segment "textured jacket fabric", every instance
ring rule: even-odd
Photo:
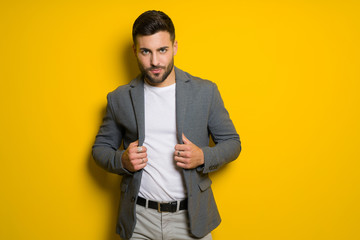
[[[178,142],[182,143],[182,134],[203,150],[205,163],[198,168],[183,171],[188,197],[188,210],[190,229],[192,234],[197,237],[203,237],[217,227],[221,221],[211,188],[211,181],[207,173],[215,171],[225,164],[237,158],[241,150],[240,140],[222,100],[216,85],[212,82],[195,77],[175,67],[176,85],[176,121]],[[145,138],[144,133],[145,126],[144,111],[144,84],[142,76],[138,76],[128,84],[119,87],[107,96],[107,107],[105,116],[93,146],[93,157],[98,165],[110,172],[122,175],[120,205],[117,226],[117,232],[123,238],[127,239],[131,237],[136,223],[136,202],[141,182],[142,170],[132,173],[123,168],[121,160],[122,154],[132,141],[139,140],[139,147],[143,144]],[[209,147],[209,141],[211,135],[216,146]]]

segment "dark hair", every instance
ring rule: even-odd
[[[161,11],[151,10],[143,13],[136,19],[133,25],[132,35],[134,44],[136,44],[136,37],[137,35],[141,35],[145,36],[154,34],[160,31],[166,31],[170,33],[170,38],[173,43],[175,39],[175,29],[172,21],[168,15]]]

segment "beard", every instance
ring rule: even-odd
[[[171,72],[174,66],[174,58],[172,58],[171,62],[166,66],[153,66],[149,68],[145,69],[138,61],[139,68],[142,74],[147,81],[151,84],[158,84],[164,82],[167,78]],[[150,71],[156,69],[163,69],[165,70],[163,74],[161,75],[160,73],[156,74],[152,74],[155,76],[152,76]]]

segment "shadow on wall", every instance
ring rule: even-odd
[[[107,229],[107,235],[102,238],[108,240],[119,240],[119,236],[116,233],[116,224],[117,220],[118,206],[120,198],[120,184],[122,177],[116,174],[110,173],[98,166],[92,156],[92,146],[90,146],[89,151],[88,164],[87,168],[89,173],[91,177],[100,189],[108,196],[109,202],[105,202],[110,204],[109,208],[110,210],[110,214],[104,212],[104,215],[109,214],[110,219],[104,223],[108,224],[108,226],[103,226],[99,225],[99,229]],[[98,128],[102,122],[102,120],[106,113],[106,106],[104,106],[98,114],[99,118],[99,125],[95,127]]]
[[[108,226],[99,226],[100,229],[103,228],[107,229],[107,236],[105,236],[101,239],[110,240],[119,240],[120,238],[116,233],[116,225],[118,214],[118,209],[120,198],[120,185],[122,177],[118,175],[107,172],[96,164],[92,156],[91,151],[91,145],[88,160],[88,164],[87,168],[89,173],[99,187],[107,194],[110,200],[110,205],[111,213],[109,214],[110,220],[104,223]],[[114,59],[117,59],[119,65],[125,66],[126,72],[119,72],[119,85],[125,84],[129,82],[139,74],[138,66],[132,48],[132,43],[130,42],[125,46],[120,46],[117,52],[119,57]],[[95,127],[99,128],[106,113],[106,105],[99,112],[99,125]]]
[[[137,62],[136,58],[133,51],[133,43],[129,42],[126,46],[121,48],[119,52],[120,52],[119,57],[119,64],[126,67],[126,72],[120,72],[119,74],[120,76],[124,76],[127,78],[122,81],[123,82],[128,83],[140,73]]]
[[[106,172],[106,171],[97,165],[92,157],[90,152],[89,156],[88,167],[89,174],[90,174],[97,184],[99,188],[101,188],[108,197],[109,201],[110,205],[109,208],[111,209],[110,214],[106,213],[104,211],[104,215],[108,214],[110,218],[109,221],[103,223],[108,225],[105,226],[101,226],[102,223],[99,224],[99,229],[107,229],[106,234],[103,239],[108,240],[118,240],[120,239],[116,232],[116,225],[118,213],[118,206],[120,198],[120,184],[122,177],[118,175]]]

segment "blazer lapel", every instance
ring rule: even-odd
[[[144,107],[144,83],[140,74],[139,76],[130,83],[130,94],[137,124],[139,146],[142,146],[145,138],[145,119],[144,114],[145,116]]]
[[[190,82],[189,84],[190,78],[183,71],[175,67],[176,87],[176,115],[177,135],[177,139],[179,144],[183,144],[182,136],[184,128],[185,122],[186,107],[187,107],[189,97],[190,93]],[[188,190],[191,189],[192,184],[191,171],[184,169],[183,168],[183,172],[185,180],[186,187]]]
[[[184,127],[186,108],[188,102],[189,96],[188,98],[190,85],[188,83],[190,80],[188,76],[181,70],[175,67],[176,87],[176,115],[177,135],[177,139],[180,144],[183,144],[182,137]]]

